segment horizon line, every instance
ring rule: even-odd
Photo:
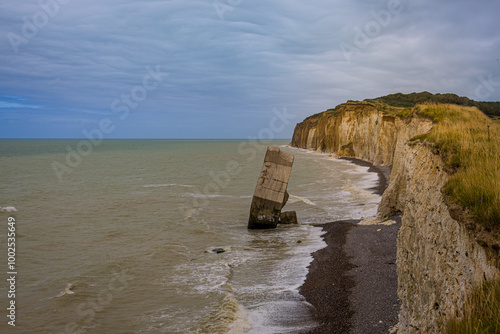
[[[291,140],[291,138],[277,138],[271,139],[249,138],[137,138],[134,137],[130,138],[105,138],[101,139],[102,141],[111,140],[259,140],[264,141],[285,140]],[[12,137],[10,138],[0,138],[0,140],[88,140],[88,138],[83,137],[67,137],[61,138],[39,137]]]

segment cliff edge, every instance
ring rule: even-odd
[[[402,225],[398,234],[397,257],[398,295],[402,305],[399,315],[399,333],[443,333],[446,322],[450,318],[463,316],[463,307],[467,297],[475,287],[479,286],[486,280],[495,280],[500,274],[500,241],[496,234],[491,237],[491,229],[471,222],[470,215],[460,205],[452,204],[442,190],[450,176],[450,165],[443,157],[443,153],[427,140],[421,140],[435,125],[432,119],[415,112],[417,108],[396,108],[373,101],[350,101],[334,108],[307,118],[296,126],[291,145],[297,147],[330,153],[338,157],[354,157],[371,162],[375,165],[392,167],[389,185],[382,197],[378,210],[378,218],[386,217],[397,212],[402,212]]]

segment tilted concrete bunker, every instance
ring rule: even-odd
[[[294,159],[293,155],[281,151],[276,147],[268,146],[263,165],[255,190],[251,206],[248,227],[250,229],[258,229],[275,228],[280,220],[281,211],[288,199],[287,187]]]

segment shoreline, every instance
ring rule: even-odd
[[[400,304],[397,295],[396,252],[396,240],[401,221],[401,216],[393,216],[384,221],[392,225],[357,225],[361,220],[344,220],[315,225],[322,228],[324,232],[323,238],[328,246],[313,253],[313,260],[309,266],[306,279],[299,291],[312,306],[311,317],[318,322],[318,326],[304,333],[314,334],[359,333],[386,333],[391,331],[397,323]],[[356,158],[342,158],[360,166],[369,167],[369,172],[377,172],[379,179],[377,186],[369,189],[380,196],[388,186],[391,167],[380,167]]]
[[[365,167],[369,167],[368,172],[374,172],[378,174],[378,184],[374,187],[367,189],[378,195],[381,196],[389,184],[390,180],[391,166],[376,166],[369,162],[356,158],[345,157],[341,157],[340,160],[345,160],[349,161],[354,164]]]

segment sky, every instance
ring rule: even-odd
[[[0,138],[83,138],[87,137],[120,138],[291,138],[295,124],[307,117],[349,100],[361,100],[399,92],[453,93],[482,101],[500,101],[500,2],[496,0],[383,0],[272,0],[163,0],[159,1],[103,0],[1,0],[0,8]]]

